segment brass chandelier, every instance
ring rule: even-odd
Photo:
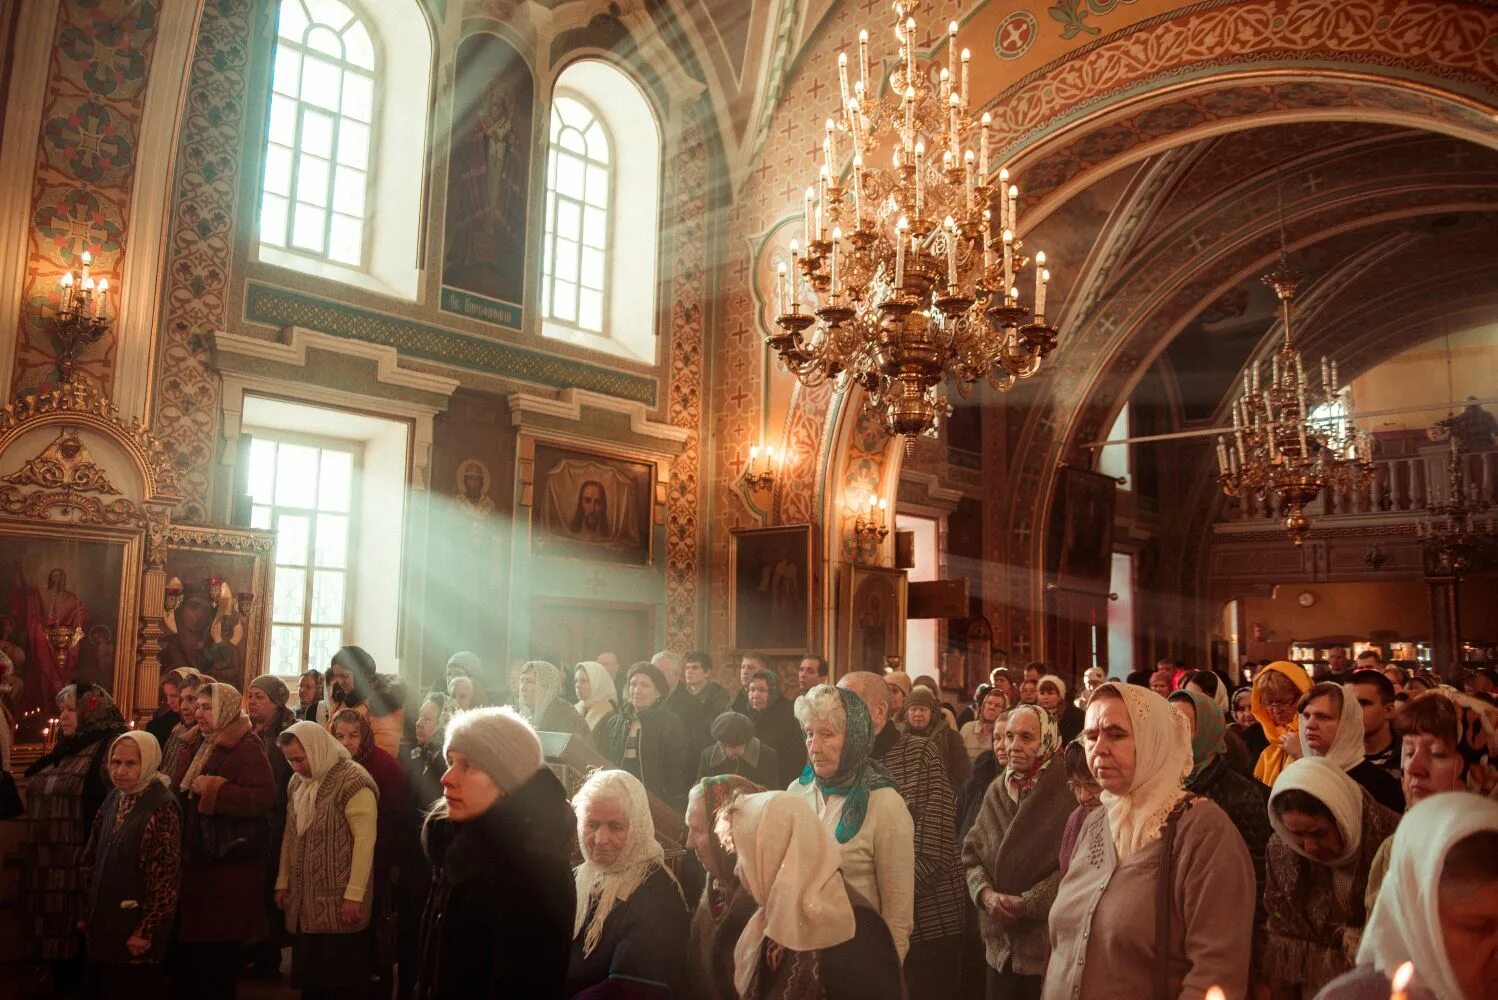
[[[957,23],[948,25],[948,62],[933,82],[915,55],[917,0],[893,0],[899,59],[882,92],[870,73],[868,31],[859,33],[856,76],[851,85],[848,53],[838,55],[839,108],[825,123],[822,164],[815,187],[806,189],[802,238],[791,242],[791,267],[781,265],[777,279],[777,329],[765,339],[789,370],[808,387],[833,379],[839,391],[854,383],[866,389],[887,433],[904,437],[909,451],[917,434],[934,434],[941,419],[952,411],[942,383],[950,382],[965,399],[980,378],[1000,392],[1035,374],[1056,343],[1057,330],[1044,320],[1048,273],[1043,252],[1030,261],[1016,236],[1018,190],[1004,169],[990,182],[988,113],[974,119],[969,102],[969,51],[955,49]],[[1034,297],[1030,306],[1020,304],[1019,277],[1027,266],[1033,269]],[[802,295],[809,292],[813,305],[803,310]]]
[[[1301,276],[1290,269],[1283,248],[1277,269],[1262,279],[1276,290],[1282,313],[1285,340],[1271,361],[1269,385],[1260,384],[1260,366],[1256,361],[1244,375],[1243,390],[1232,409],[1233,435],[1218,437],[1219,483],[1225,493],[1245,503],[1262,504],[1270,495],[1278,498],[1284,526],[1297,546],[1302,544],[1311,526],[1304,508],[1326,489],[1343,493],[1367,488],[1373,473],[1370,436],[1353,428],[1351,388],[1338,383],[1336,362],[1322,357],[1320,392],[1311,391],[1298,348],[1294,347],[1291,322],[1292,304]]]
[[[1416,522],[1416,532],[1430,558],[1430,564],[1442,575],[1460,577],[1470,566],[1473,557],[1487,540],[1498,538],[1493,519],[1489,514],[1490,504],[1481,498],[1467,482],[1464,456],[1456,432],[1451,432],[1447,469],[1446,499],[1434,498],[1427,504],[1424,518]]]

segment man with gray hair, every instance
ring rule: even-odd
[[[650,661],[655,666],[663,672],[668,684],[668,695],[676,690],[681,679],[682,665],[681,657],[672,652],[663,650],[654,654]]]
[[[915,872],[914,921],[904,967],[907,990],[911,1000],[946,998],[961,995],[962,941],[964,913],[967,903],[954,833],[956,822],[956,799],[938,751],[930,741],[904,734],[890,723],[890,697],[887,683],[873,672],[859,671],[842,676],[837,685],[856,693],[867,705],[876,734],[871,758],[885,766],[910,811],[914,822]]]

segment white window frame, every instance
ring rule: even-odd
[[[608,329],[615,283],[610,272],[615,243],[615,230],[619,191],[617,161],[619,146],[606,118],[587,95],[575,90],[558,88],[554,93],[554,98],[566,98],[580,104],[602,131],[610,159],[602,164],[584,157],[585,187],[587,167],[597,164],[607,172],[607,194],[604,208],[603,285],[601,296],[600,326],[596,329],[558,316],[552,311],[554,288],[557,278],[554,268],[556,242],[558,235],[555,227],[559,198],[572,198],[557,191],[551,166],[552,157],[562,155],[549,144],[544,196],[547,217],[543,220],[543,240],[541,301],[546,322],[571,328],[588,335],[604,336]],[[577,241],[579,258],[575,284],[578,291],[577,304],[581,302],[584,222],[580,222]],[[589,203],[581,200],[579,207],[580,216],[585,220]],[[552,119],[557,113],[554,103],[548,118],[548,137]],[[580,315],[580,308],[573,311]]]

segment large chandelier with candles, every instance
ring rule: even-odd
[[[969,101],[969,51],[956,52],[956,22],[949,25],[947,64],[933,80],[915,54],[917,0],[893,0],[899,60],[884,82],[871,78],[868,31],[859,34],[855,80],[845,52],[838,59],[839,107],[825,123],[822,163],[815,187],[806,191],[802,238],[791,242],[791,261],[777,275],[777,318],[767,343],[803,384],[814,385],[833,379],[840,390],[853,383],[864,387],[888,434],[904,436],[908,450],[917,434],[932,434],[950,410],[944,384],[949,383],[965,398],[980,379],[1001,392],[1035,373],[1056,342],[1057,330],[1045,322],[1045,292],[1049,276],[1043,252],[1027,258],[1016,235],[1018,190],[1003,169],[990,181],[988,113],[974,118]],[[1028,266],[1033,273],[1033,299],[1021,302],[1020,275]]]
[[[1339,385],[1336,361],[1321,358],[1320,390],[1313,390],[1307,379],[1299,349],[1294,346],[1291,325],[1292,304],[1301,276],[1290,269],[1283,247],[1278,267],[1262,279],[1274,288],[1281,305],[1284,341],[1271,360],[1269,385],[1260,384],[1261,368],[1257,361],[1244,375],[1243,390],[1232,409],[1233,435],[1218,437],[1219,482],[1224,492],[1247,504],[1261,505],[1271,496],[1278,498],[1284,526],[1297,546],[1302,544],[1311,526],[1305,509],[1324,489],[1344,492],[1366,489],[1372,477],[1371,442],[1367,432],[1357,432],[1351,419],[1352,403],[1350,387]]]

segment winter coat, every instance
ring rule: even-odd
[[[426,906],[413,996],[418,1000],[525,997],[546,1000],[563,997],[575,911],[575,893],[569,854],[576,841],[575,819],[559,780],[544,768],[483,814],[469,822],[455,823],[440,811],[427,820],[423,833],[424,850],[435,871],[435,881]]]
[[[689,750],[697,754],[714,742],[711,733],[711,724],[721,714],[729,710],[729,700],[726,690],[716,682],[708,680],[700,693],[694,695],[684,683],[678,685],[665,701],[666,707],[674,713],[682,723]]]
[[[780,777],[773,787],[784,788],[801,776],[807,761],[804,735],[795,717],[792,703],[784,698],[775,697],[762,712],[751,708],[734,709],[749,718],[755,727],[755,735],[775,751],[779,759]]]
[[[909,726],[906,731],[910,736],[930,740],[939,752],[951,788],[955,790],[963,787],[971,771],[972,763],[962,739],[943,714],[933,713],[932,720],[923,731]]]
[[[1218,756],[1207,764],[1198,775],[1187,782],[1188,790],[1217,804],[1228,816],[1243,838],[1254,869],[1257,890],[1254,897],[1256,910],[1255,929],[1256,942],[1261,943],[1263,923],[1263,896],[1265,873],[1265,855],[1268,842],[1273,832],[1268,817],[1268,787],[1235,771],[1225,756]]]
[[[781,774],[779,758],[775,750],[754,736],[745,747],[743,755],[739,759],[731,760],[726,757],[720,744],[714,742],[700,753],[697,774],[698,780],[711,776],[737,774],[767,789],[779,790],[777,782]]]
[[[629,705],[604,721],[598,740],[598,751],[616,766],[624,767],[626,743],[632,723],[637,719],[640,723],[638,757],[639,777],[646,789],[679,812],[685,811],[687,793],[693,781],[696,759],[687,748],[680,722],[662,703],[658,702],[637,714]]]
[[[987,789],[1003,771],[991,749],[981,754],[974,762],[971,774],[962,789],[958,804],[958,821],[956,841],[959,848],[976,820]]]
[[[587,927],[592,917],[591,908],[572,942],[565,996],[642,996],[686,997],[683,991],[690,917],[679,886],[665,869],[656,867],[628,897],[617,902],[604,919],[599,939],[590,954],[583,955]],[[613,989],[623,981],[633,988],[628,994]]]
[[[209,782],[204,795],[187,794],[184,829],[185,858],[181,884],[179,943],[248,942],[266,937],[267,925],[263,896],[270,858],[267,847],[265,855],[246,861],[210,861],[202,855],[200,827],[204,818],[213,816],[265,820],[275,807],[277,794],[275,779],[260,740],[252,733],[248,719],[241,716],[214,735],[214,749],[201,773]],[[184,746],[175,773],[178,780],[185,773],[197,746]]]

